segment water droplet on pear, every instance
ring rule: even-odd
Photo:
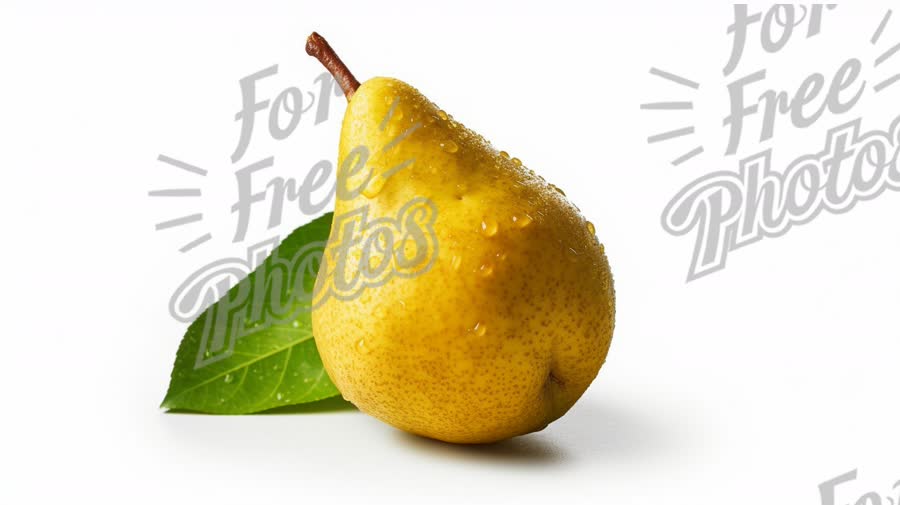
[[[371,199],[378,195],[382,190],[386,182],[385,178],[379,175],[373,175],[362,192],[365,197]]]
[[[452,140],[448,139],[441,143],[440,145],[443,150],[450,153],[456,153],[458,150],[458,145]]]
[[[530,225],[533,221],[530,215],[524,213],[520,215],[513,215],[512,218],[513,223],[519,228],[524,228]]]
[[[496,235],[498,231],[498,225],[497,221],[489,217],[483,219],[481,226],[481,233],[488,237],[492,237]]]

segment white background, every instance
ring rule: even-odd
[[[722,157],[726,103],[722,70],[730,50],[731,7],[717,2],[550,2],[545,5],[401,2],[152,2],[139,7],[117,2],[4,2],[0,10],[0,209],[3,237],[3,364],[0,368],[0,503],[549,503],[820,504],[818,484],[858,467],[859,479],[839,487],[838,503],[852,503],[867,491],[897,497],[891,486],[899,477],[897,306],[900,302],[900,196],[890,191],[841,215],[823,214],[812,223],[732,253],[725,271],[685,284],[694,236],[670,237],[659,225],[662,208],[679,189],[708,171],[734,169],[736,160]],[[306,116],[292,136],[278,143],[259,127],[246,157],[234,167],[228,159],[238,139],[239,78],[278,63],[280,72],[259,88],[268,99],[289,85],[316,92],[313,80],[323,70],[303,52],[304,37],[314,29],[327,37],[360,79],[384,74],[407,80],[460,120],[562,187],[596,225],[617,277],[618,319],[611,355],[595,383],[570,413],[544,431],[491,447],[457,447],[408,436],[355,410],[233,417],[165,414],[158,409],[184,327],[167,314],[168,297],[188,274],[211,260],[240,254],[249,244],[291,229],[315,217],[289,211],[281,228],[267,231],[260,212],[245,243],[232,244],[233,169],[274,154],[277,173],[301,179],[314,162],[335,157],[343,100],[337,98],[329,121],[315,126]],[[794,40],[778,55],[762,55],[754,27],[746,59],[732,77],[769,67],[773,86],[797,86],[811,71],[831,75],[845,59],[856,56],[868,64],[900,39],[900,18],[892,19],[878,48],[868,42],[888,5],[846,6],[825,13],[822,36]],[[839,119],[828,114],[811,129],[797,133],[783,118],[773,142],[748,146],[743,155],[773,146],[778,168],[800,155],[821,150],[825,129],[862,115],[868,128],[885,128],[898,113],[898,89],[865,98],[858,109]],[[203,184],[203,199],[174,202],[148,198],[148,190]],[[644,101],[695,99],[695,112],[642,112]],[[205,212],[203,224],[155,233],[154,223],[196,211]],[[648,145],[647,136],[691,123],[697,126],[695,138]],[[653,65],[703,83],[696,92],[648,75]],[[155,161],[162,153],[211,170],[204,180]],[[705,156],[675,169],[667,163],[702,140]],[[900,55],[867,77],[870,84],[900,71]],[[206,230],[215,240],[185,255],[176,250]]]

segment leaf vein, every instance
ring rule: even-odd
[[[181,392],[174,396],[173,399],[182,397],[188,393],[204,386],[228,374],[250,366],[264,359],[268,358],[286,350],[294,347],[311,339],[313,334],[309,333],[307,336],[286,346],[278,348],[270,352],[256,355],[256,359],[251,359],[241,363],[241,364],[216,375],[199,383],[186,388]]]

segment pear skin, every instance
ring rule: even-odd
[[[367,221],[398,220],[411,201],[428,202],[432,213],[427,224],[417,223],[430,234],[427,247],[398,232],[390,241],[359,228],[356,242],[348,242],[337,225],[333,228],[316,285],[317,294],[324,293],[314,307],[312,317],[315,340],[327,372],[344,397],[366,413],[407,432],[455,443],[488,443],[540,430],[567,412],[591,384],[606,359],[614,329],[615,295],[609,263],[593,227],[559,190],[438,108],[415,88],[399,80],[379,77],[364,82],[352,95],[342,123],[335,219],[363,212]],[[390,271],[357,291],[335,296],[338,281],[364,276],[374,260],[366,248],[378,242],[374,256],[389,263]],[[410,276],[402,255],[416,255],[419,248],[427,253],[427,261]]]

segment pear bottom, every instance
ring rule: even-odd
[[[316,342],[327,372],[345,398],[364,412],[404,431],[448,442],[469,444],[493,442],[543,429],[568,411],[596,377],[609,352],[614,322],[614,294],[606,256],[598,251],[574,262],[564,257],[539,262],[547,266],[537,269],[532,262],[539,253],[511,248],[485,278],[478,263],[453,261],[453,251],[442,252],[431,271],[411,279],[396,278],[380,286],[365,288],[354,300],[329,299],[314,309],[312,319]]]

